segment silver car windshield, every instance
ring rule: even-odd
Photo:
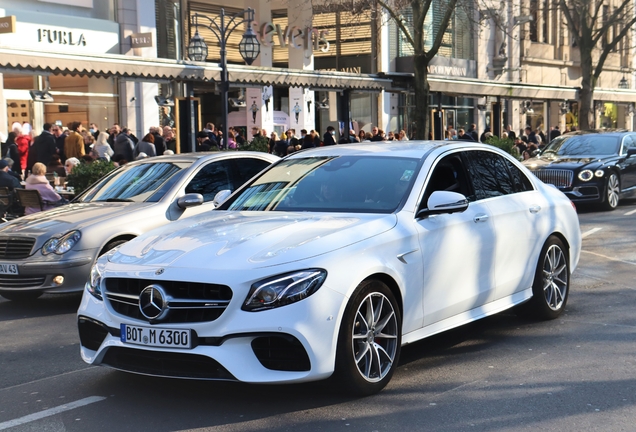
[[[232,200],[227,209],[242,211],[302,211],[390,213],[396,210],[410,188],[419,163],[419,159],[369,156],[341,156],[339,157],[321,157],[295,158],[282,161],[264,173]]]
[[[156,202],[168,191],[169,187],[191,163],[185,162],[155,162],[121,167],[95,185],[79,198],[79,202]]]

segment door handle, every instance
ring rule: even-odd
[[[537,213],[541,210],[541,206],[537,205],[535,205],[531,207],[530,206],[529,211],[532,213]]]
[[[475,223],[483,222],[487,221],[489,217],[485,214],[478,214],[480,215],[476,215],[473,220],[474,220]]]

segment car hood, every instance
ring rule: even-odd
[[[194,268],[233,269],[266,267],[305,259],[323,254],[378,235],[396,226],[397,218],[394,214],[385,215],[351,214],[256,212],[219,212],[184,219],[148,233],[124,245],[108,259],[112,263],[161,267],[168,266]]]
[[[47,211],[21,217],[10,222],[0,225],[0,235],[15,234],[32,236],[49,235],[57,235],[75,229],[80,229],[109,220],[119,215],[123,215],[155,203],[109,202],[95,202],[93,203],[79,203],[66,205]]]
[[[523,161],[524,165],[531,170],[546,169],[546,168],[563,169],[577,169],[590,164],[602,164],[614,156],[596,157],[556,156],[557,155],[543,155]]]

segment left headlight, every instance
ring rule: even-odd
[[[97,262],[92,266],[88,281],[86,283],[85,287],[87,291],[99,300],[103,300],[101,289],[102,273],[104,269],[104,264]]]
[[[578,178],[582,181],[588,181],[592,179],[594,175],[592,171],[588,169],[582,171],[578,174]]]
[[[41,250],[43,255],[47,255],[53,253],[61,255],[69,251],[81,238],[81,234],[79,230],[75,230],[69,232],[61,237],[57,238],[52,238],[45,242]]]
[[[309,269],[289,273],[271,277],[253,284],[242,308],[244,311],[258,311],[270,309],[290,304],[306,298],[316,292],[323,283],[328,273],[322,269]]]

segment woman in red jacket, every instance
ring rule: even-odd
[[[17,137],[15,141],[17,145],[20,156],[20,165],[22,172],[26,172],[27,164],[28,153],[31,141],[30,135],[23,134],[23,130],[22,126],[18,124],[14,124],[13,131],[16,133]]]

